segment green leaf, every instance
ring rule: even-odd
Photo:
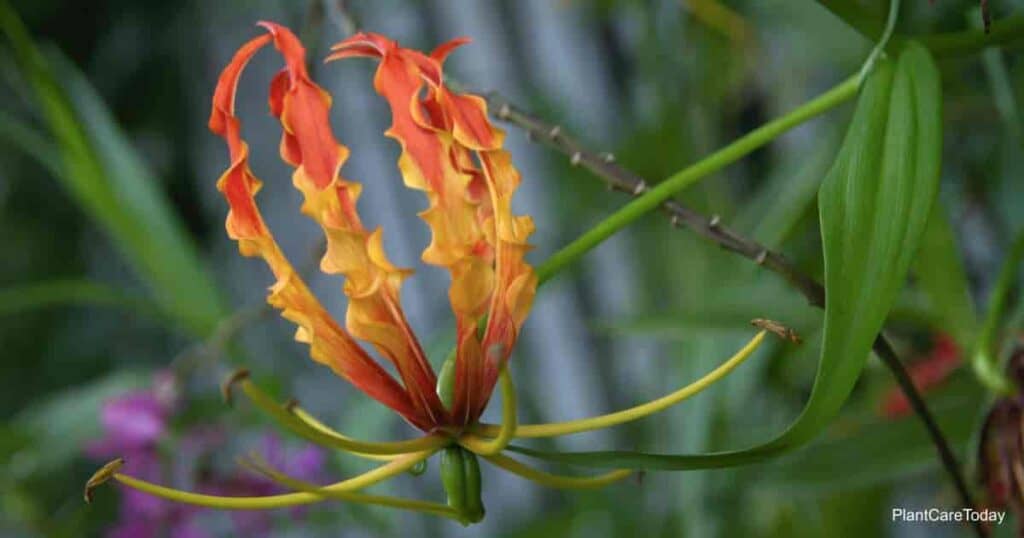
[[[83,75],[66,60],[50,61],[36,48],[23,24],[10,6],[0,2],[0,28],[9,40],[23,76],[30,82],[52,140],[52,147],[44,154],[40,150],[48,147],[37,142],[18,144],[55,174],[70,195],[111,237],[116,247],[147,285],[165,313],[190,332],[204,334],[212,329],[222,314],[217,292],[180,220],[176,217],[157,181],[146,168],[100,98]],[[0,135],[17,135],[18,130],[1,129]]]
[[[978,321],[977,315],[970,296],[969,285],[957,245],[944,205],[940,203],[936,203],[925,230],[913,269],[920,287],[928,298],[943,330],[950,333],[961,348],[966,350],[971,348]]]
[[[895,63],[881,61],[865,83],[849,130],[835,162],[818,193],[827,295],[821,355],[812,393],[800,416],[781,435],[766,443],[743,450],[691,455],[666,455],[624,451],[564,453],[545,452],[519,447],[509,449],[545,460],[589,466],[680,470],[736,466],[756,462],[793,450],[812,440],[833,420],[852,391],[875,340],[904,283],[919,244],[936,195],[941,159],[940,85],[937,70],[926,49],[910,43]]]

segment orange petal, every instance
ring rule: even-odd
[[[221,74],[215,92],[209,125],[211,130],[226,139],[232,164],[218,181],[217,186],[227,199],[230,208],[226,224],[229,236],[238,241],[240,250],[245,256],[260,256],[267,262],[277,280],[271,289],[267,302],[282,311],[283,316],[299,325],[295,338],[310,345],[312,359],[328,366],[364,392],[393,409],[418,428],[428,429],[434,426],[428,417],[424,416],[399,384],[357,345],[320,304],[285,257],[266,226],[254,198],[262,184],[250,170],[248,162],[248,147],[241,137],[239,121],[234,112],[236,88],[242,71],[253,55],[271,40],[271,35],[254,38],[242,47]]]
[[[486,103],[481,97],[474,95],[463,95],[451,93],[444,86],[440,86],[437,92],[442,109],[449,113],[453,123],[452,134],[459,144],[469,149],[476,150],[496,150],[502,147],[504,140],[504,133],[499,129],[493,127],[487,118]]]
[[[440,63],[443,63],[446,58],[457,48],[463,45],[470,43],[471,39],[467,37],[460,37],[448,41],[438,46],[430,53],[430,57]]]
[[[394,266],[385,255],[379,230],[372,232],[365,229],[356,210],[356,204],[361,188],[358,183],[347,181],[340,176],[340,169],[348,156],[348,150],[336,140],[329,122],[330,96],[310,79],[305,63],[305,51],[295,35],[283,27],[269,23],[263,23],[273,37],[274,44],[286,61],[286,69],[271,85],[270,111],[281,120],[283,128],[280,156],[295,168],[293,183],[304,195],[303,212],[321,226],[327,239],[327,250],[320,267],[328,273],[345,275],[344,290],[349,299],[346,325],[354,336],[372,343],[378,351],[394,363],[415,405],[437,425],[447,422],[445,411],[435,391],[436,377],[400,306],[400,285],[411,272]]]
[[[531,307],[537,285],[537,278],[532,267],[524,261],[526,253],[532,248],[527,239],[535,229],[531,217],[513,215],[511,205],[513,195],[520,182],[519,174],[512,164],[508,151],[499,150],[477,152],[492,197],[494,209],[492,239],[496,251],[495,260],[496,284],[490,308],[487,326],[483,337],[482,348],[485,352],[480,383],[486,388],[488,396],[495,385],[501,368],[515,346],[519,331]],[[487,402],[487,398],[474,402],[473,414],[481,414]]]
[[[381,60],[373,83],[391,106],[393,122],[387,133],[402,145],[399,166],[406,186],[425,192],[430,206],[420,214],[432,230],[432,241],[423,254],[424,262],[448,268],[453,278],[449,293],[456,319],[457,341],[456,395],[453,410],[456,422],[471,422],[480,415],[496,382],[499,369],[510,354],[533,297],[537,279],[522,257],[529,248],[525,238],[534,230],[530,218],[512,216],[511,200],[520,178],[502,148],[504,134],[488,122],[485,101],[476,95],[456,94],[444,86],[441,63],[450,52],[467,40],[454,40],[440,46],[430,56],[405,48],[378,34],[362,33],[337,44],[328,60],[357,56],[371,56]],[[477,333],[477,324],[485,316],[489,317],[482,339]]]

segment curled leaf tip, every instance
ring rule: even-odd
[[[102,485],[112,478],[117,471],[119,471],[125,462],[123,458],[117,458],[103,466],[90,477],[85,486],[83,496],[85,503],[91,503],[93,499],[93,493],[94,489]]]
[[[800,344],[802,340],[798,333],[793,329],[773,320],[762,318],[756,318],[751,321],[751,325],[758,328],[772,333],[784,340],[788,340],[794,344]]]
[[[250,371],[244,368],[240,368],[228,376],[221,385],[221,394],[224,401],[229,407],[233,405],[232,389],[235,384],[250,377]]]
[[[299,402],[295,397],[290,398],[285,402],[283,404],[284,409],[289,412],[293,412],[296,407],[299,407]]]

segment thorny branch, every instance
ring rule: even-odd
[[[516,107],[497,92],[490,92],[487,96],[489,110],[496,118],[523,129],[531,139],[568,156],[570,164],[584,168],[606,183],[612,189],[636,197],[646,192],[650,186],[644,178],[618,164],[612,153],[597,153],[587,149],[567,134],[561,126],[551,124]],[[803,294],[811,305],[820,308],[825,307],[825,290],[822,284],[795,266],[782,255],[749,238],[743,236],[724,225],[718,215],[707,216],[671,199],[660,206],[674,227],[684,227],[727,250],[734,252],[778,274]],[[874,341],[873,349],[889,369],[927,429],[944,467],[952,480],[964,506],[974,508],[974,503],[957,461],[945,437],[888,340],[880,332]],[[986,530],[977,523],[974,530],[981,536],[986,536]]]
[[[533,141],[538,141],[568,156],[572,165],[582,167],[605,181],[610,188],[634,196],[638,196],[648,191],[649,185],[644,178],[618,164],[612,153],[596,153],[589,151],[565,133],[560,126],[549,124],[516,108],[500,95],[493,92],[487,96],[489,109],[497,118],[524,129]],[[796,268],[783,256],[750,239],[743,236],[723,225],[718,215],[706,216],[674,200],[668,200],[661,207],[668,215],[673,226],[683,226],[728,250],[739,254],[781,275],[804,295],[813,306],[824,307],[824,289],[822,285]]]

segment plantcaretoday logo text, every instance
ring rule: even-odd
[[[986,522],[1001,525],[1007,512],[987,509],[981,510],[966,508],[952,510],[936,508],[929,508],[917,510],[912,510],[900,507],[893,507],[891,514],[892,522],[912,522],[943,523]]]

